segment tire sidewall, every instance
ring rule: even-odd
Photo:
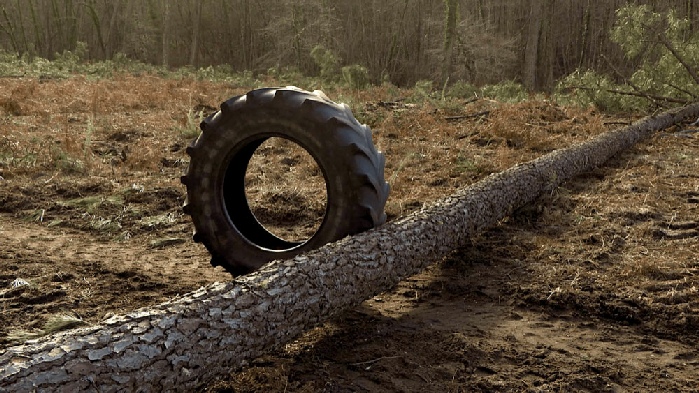
[[[195,222],[195,226],[202,228],[219,243],[217,247],[230,253],[238,261],[251,270],[256,269],[269,260],[289,258],[297,254],[336,240],[345,235],[351,220],[352,205],[357,200],[356,191],[351,185],[356,183],[356,179],[352,179],[352,154],[341,150],[349,150],[334,138],[333,130],[328,130],[327,124],[308,116],[300,117],[298,113],[270,108],[260,108],[243,112],[218,125],[215,133],[203,133],[197,143],[204,147],[201,160],[191,159],[191,173],[201,173],[200,192],[195,190],[191,193],[193,205],[202,207],[204,211],[199,212],[204,222]],[[313,236],[304,243],[288,250],[278,251],[262,248],[247,239],[228,217],[236,212],[227,211],[223,192],[225,174],[233,157],[252,143],[270,137],[285,138],[302,147],[314,158],[324,177],[326,192],[326,210],[322,223]],[[202,197],[200,201],[196,200],[198,195]],[[208,178],[212,184],[206,184]]]

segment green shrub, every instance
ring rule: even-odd
[[[311,52],[311,57],[315,63],[320,69],[320,78],[327,82],[337,82],[340,78],[341,73],[339,64],[340,62],[336,55],[330,50],[321,45],[316,45]]]
[[[433,81],[429,80],[420,80],[415,83],[415,85],[413,89],[412,100],[416,102],[432,101],[433,100],[432,96],[434,92],[433,85]]]
[[[344,83],[349,87],[355,89],[362,89],[367,87],[370,83],[369,75],[368,70],[364,67],[357,64],[346,66],[341,68]]]
[[[486,97],[502,102],[515,103],[524,101],[528,99],[528,93],[524,86],[514,81],[504,81],[497,84],[485,86],[481,90],[481,94]]]
[[[73,72],[77,71],[80,65],[86,58],[88,51],[88,47],[86,43],[80,41],[76,43],[76,47],[73,51],[65,50],[61,53],[56,53],[53,63],[55,65],[61,69],[66,71]]]
[[[585,71],[578,70],[559,81],[554,92],[554,99],[559,103],[563,105],[573,105],[581,107],[594,106],[600,110],[608,112],[620,112],[639,111],[647,109],[648,101],[643,98],[624,93],[632,93],[632,89],[627,85],[618,85],[611,81],[609,77],[589,70]]]
[[[188,111],[186,119],[186,124],[178,129],[182,137],[188,140],[195,138],[200,134],[200,124],[204,119],[204,115],[203,111],[194,111],[191,107]]]
[[[594,105],[601,110],[614,112],[623,111],[647,111],[651,105],[663,106],[696,100],[699,95],[699,83],[691,74],[699,72],[699,33],[693,33],[688,19],[680,18],[673,9],[664,14],[655,12],[647,5],[627,5],[616,11],[617,20],[610,32],[611,39],[621,47],[627,58],[640,60],[638,67],[624,83],[616,83],[608,76],[589,71],[578,70],[564,78],[559,82],[555,92],[556,99],[563,104]]]
[[[699,73],[699,33],[693,33],[688,19],[679,17],[674,9],[664,14],[653,12],[648,5],[628,5],[617,10],[617,20],[611,32],[611,39],[621,46],[629,58],[643,58],[641,64],[628,81],[639,90],[654,95],[694,101],[699,94],[699,83],[692,77],[687,67]]]
[[[448,87],[445,96],[451,98],[463,99],[466,98],[471,98],[479,95],[480,91],[481,90],[471,84],[461,80],[459,80],[452,85]]]

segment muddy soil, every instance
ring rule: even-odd
[[[201,387],[206,392],[490,392],[494,391],[693,392],[699,385],[699,135],[690,125],[678,125],[619,155],[605,165],[571,181],[516,212],[424,272],[342,314],[274,352]],[[191,241],[192,224],[181,211],[185,190],[178,182],[188,163],[183,150],[195,135],[197,121],[227,98],[246,90],[229,84],[122,75],[105,81],[78,77],[66,80],[0,79],[0,351],[29,338],[88,323],[162,301],[215,281],[230,280],[230,274],[210,266],[205,248]],[[349,103],[359,118],[375,129],[374,141],[387,155],[386,176],[393,188],[386,210],[391,220],[493,173],[631,121],[637,116],[611,117],[594,111],[560,107],[544,100],[510,105],[488,100],[455,102],[442,106],[410,103],[411,92],[383,87],[360,92],[328,90],[330,97]],[[286,235],[309,235],[325,202],[307,181],[309,172],[292,152],[273,146],[262,152],[249,174],[285,171],[283,187],[275,187],[271,176],[249,193],[264,220]]]

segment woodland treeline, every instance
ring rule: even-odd
[[[226,65],[233,71],[266,72],[271,69],[295,69],[307,75],[319,75],[323,67],[353,65],[364,66],[373,82],[389,81],[402,87],[425,79],[447,84],[459,80],[478,85],[516,79],[532,90],[550,90],[555,81],[579,68],[630,75],[642,59],[627,59],[619,47],[609,39],[609,32],[615,20],[615,10],[627,4],[648,4],[656,11],[676,10],[678,16],[690,18],[692,32],[699,28],[699,7],[694,0],[627,1],[623,0],[355,0],[348,1],[328,0],[0,0],[0,47],[6,51],[51,59],[63,50],[74,50],[80,41],[87,43],[87,60],[106,60],[120,54],[140,61],[172,67]]]

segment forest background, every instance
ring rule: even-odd
[[[353,66],[375,83],[388,82],[398,86],[411,86],[424,79],[445,85],[461,81],[478,86],[508,80],[521,82],[530,90],[551,91],[556,81],[578,69],[590,69],[619,78],[630,76],[645,59],[641,56],[633,59],[611,38],[610,31],[615,22],[617,10],[628,4],[648,4],[653,11],[663,13],[672,9],[678,17],[689,21],[688,31],[691,35],[698,29],[699,9],[694,0],[658,0],[652,1],[594,0],[362,0],[344,1],[322,0],[41,0],[1,0],[0,5],[0,46],[4,51],[52,60],[65,51],[76,51],[83,42],[85,59],[92,61],[117,59],[121,56],[147,63],[174,67],[191,66],[195,68],[217,66],[235,72],[267,73],[297,71],[304,75],[333,75],[333,67]]]

